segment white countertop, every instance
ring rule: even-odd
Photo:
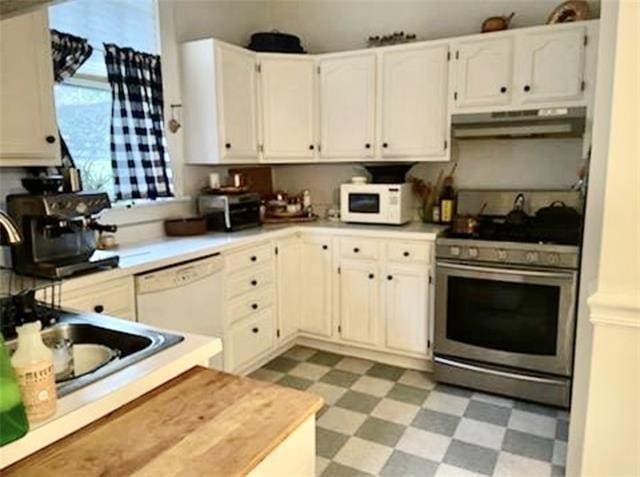
[[[73,282],[73,288],[85,286],[125,276],[134,275],[211,255],[260,241],[277,239],[299,232],[325,233],[344,236],[355,235],[376,238],[393,238],[411,240],[434,240],[445,227],[421,222],[414,222],[401,226],[350,224],[339,222],[320,221],[302,224],[267,225],[232,233],[215,232],[193,237],[167,237],[120,247],[114,250],[120,257],[119,267],[68,279],[67,281]]]

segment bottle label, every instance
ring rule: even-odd
[[[453,215],[453,200],[441,200],[441,214],[440,218],[442,222],[451,222]]]
[[[55,377],[53,364],[49,361],[45,361],[23,366],[15,367],[15,372],[20,388],[24,405],[30,422],[35,422],[46,419],[54,414],[56,410],[56,397]]]

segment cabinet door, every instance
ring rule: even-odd
[[[380,120],[381,124],[381,154],[383,158],[425,158],[442,156],[445,152],[448,127],[447,118],[447,89],[448,85],[447,62],[448,46],[427,46],[382,52],[382,91]]]
[[[429,307],[429,274],[427,269],[390,266],[384,279],[385,283],[386,313],[386,347],[398,350],[425,355],[428,353]]]
[[[301,272],[297,288],[299,292],[301,302],[299,327],[301,331],[324,336],[332,336],[332,280],[333,274],[331,246],[331,237],[318,235],[308,236],[303,235],[300,244],[300,256]]]
[[[277,277],[278,311],[278,323],[279,337],[282,341],[288,339],[298,331],[298,322],[300,314],[300,289],[301,267],[300,240],[297,236],[277,241],[277,248],[278,252],[276,261],[277,265],[276,271]]]
[[[221,149],[220,157],[223,162],[238,162],[243,161],[256,162],[258,155],[257,110],[257,90],[256,55],[250,51],[221,44],[217,44],[216,49],[216,57],[217,89],[219,120],[218,124]]]
[[[15,166],[48,166],[57,165],[60,160],[60,149],[54,105],[53,90],[53,76],[49,33],[46,10],[42,9],[32,13],[24,14],[1,20],[0,27],[0,165]]]
[[[343,260],[341,264],[340,279],[340,316],[341,336],[343,340],[366,344],[376,344],[378,340],[380,282],[378,274],[377,262],[361,260]]]
[[[510,105],[512,94],[513,48],[513,41],[511,37],[505,37],[496,39],[476,40],[455,44],[454,63],[454,105],[456,109],[473,107]]]
[[[260,61],[260,74],[263,138],[263,157],[266,162],[284,162],[311,161],[315,156],[316,144],[314,130],[314,104],[315,64],[313,58],[286,55],[262,57]]]
[[[376,58],[375,53],[365,53],[353,56],[321,59],[319,64],[320,70],[320,157],[324,159],[363,158],[373,158],[374,138]]]
[[[585,27],[576,27],[566,30],[548,32],[542,31],[527,33],[521,33],[518,37],[516,55],[517,67],[517,85],[522,103],[534,103],[564,100],[577,100],[582,98],[583,94],[585,35]]]

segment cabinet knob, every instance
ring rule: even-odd
[[[309,144],[309,149],[312,150],[316,149],[315,148],[315,147],[312,143],[310,146]]]
[[[374,274],[372,273],[371,272],[368,276],[369,279],[373,279],[374,278]]]
[[[231,147],[231,143],[227,143],[229,142],[225,143],[225,147],[226,149],[230,149]]]
[[[56,142],[56,140],[55,136],[51,135],[49,135],[45,137],[47,143],[52,144]]]
[[[257,280],[252,280],[251,283],[252,286],[257,286],[258,282]]]
[[[403,253],[404,258],[405,257],[409,257],[410,256],[410,252],[406,251]]]
[[[322,246],[323,250],[327,250],[328,249],[328,245],[324,245]]]
[[[500,88],[500,92],[502,93],[506,93],[507,91],[507,87],[503,86]]]
[[[359,253],[360,249],[356,247],[356,248],[353,249],[354,254],[355,253]]]
[[[102,305],[98,305],[94,306],[94,311],[97,313],[103,313],[104,311],[104,306]]]
[[[259,332],[259,328],[258,327],[254,327],[253,329],[252,327],[252,331],[253,333],[257,333]]]
[[[388,143],[386,142],[385,141],[382,145],[383,148],[388,148]]]
[[[251,256],[250,260],[253,262],[255,262],[257,259],[257,257],[255,256]]]
[[[251,306],[252,309],[256,310],[258,309],[258,305],[257,303],[253,303]]]
[[[371,148],[371,144],[370,143],[366,143],[365,146],[366,149],[370,149]]]
[[[391,281],[393,278],[393,276],[392,275],[388,275],[387,278],[387,280]]]
[[[525,92],[529,92],[531,88],[529,85],[525,85],[523,89],[524,89]]]

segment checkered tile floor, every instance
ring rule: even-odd
[[[553,476],[564,475],[569,414],[558,409],[435,383],[428,374],[301,347],[295,347],[253,373],[252,377],[315,393],[322,396],[326,403],[317,418],[317,474],[327,477],[379,475],[393,477],[418,476],[464,476],[481,475],[506,476]]]

